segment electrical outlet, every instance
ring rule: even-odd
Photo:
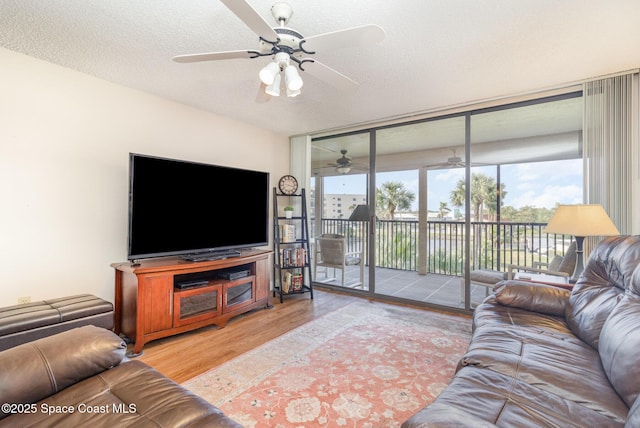
[[[27,296],[23,297],[19,297],[18,300],[18,304],[26,304],[31,302],[31,298],[30,296]]]

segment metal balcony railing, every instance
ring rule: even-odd
[[[401,221],[379,220],[375,225],[377,238],[374,247],[376,258],[376,267],[418,271],[420,263],[420,253],[425,259],[426,273],[462,276],[464,269],[465,223],[460,221],[427,221],[425,241],[420,243],[418,221]],[[532,267],[538,262],[547,263],[557,254],[563,255],[572,240],[570,236],[543,233],[546,223],[472,222],[470,241],[471,269],[487,269],[506,271],[509,264],[514,264]],[[322,233],[342,234],[346,237],[349,251],[366,251],[367,222],[353,222],[341,219],[321,219]]]

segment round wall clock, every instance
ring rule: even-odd
[[[295,177],[291,175],[285,175],[280,178],[278,185],[280,192],[285,195],[291,195],[295,194],[298,188],[298,183]]]

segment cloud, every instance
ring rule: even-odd
[[[465,170],[462,168],[458,168],[454,169],[450,169],[440,170],[438,172],[434,172],[433,178],[435,181],[450,182],[457,183],[460,179],[464,179],[465,175]]]
[[[518,164],[513,166],[513,174],[522,182],[528,181],[533,182],[541,180],[546,181],[564,181],[568,176],[582,177],[582,159],[575,159],[573,160],[552,161],[524,164]]]
[[[531,206],[539,208],[553,208],[557,203],[570,204],[577,204],[582,203],[583,197],[581,187],[576,185],[567,185],[563,186],[557,185],[548,185],[538,191],[531,190],[521,193],[506,194],[504,205],[511,206],[517,209],[526,206]]]

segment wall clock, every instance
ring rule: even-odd
[[[298,183],[295,177],[291,175],[285,175],[280,178],[278,185],[280,192],[285,195],[291,195],[295,194],[298,188]]]

